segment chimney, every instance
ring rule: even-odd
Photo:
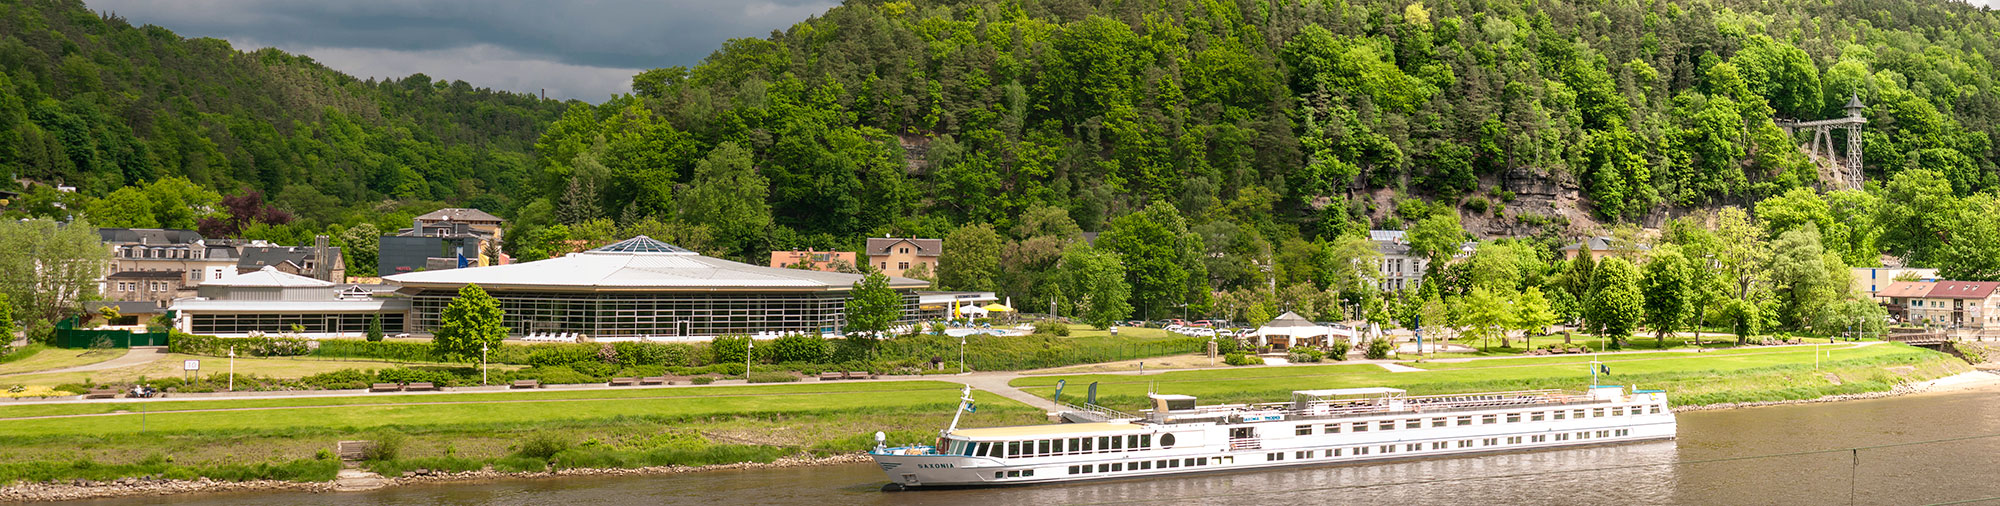
[[[314,249],[315,260],[314,277],[321,280],[330,281],[330,265],[331,259],[329,256],[329,237],[325,235],[315,235],[315,251]]]

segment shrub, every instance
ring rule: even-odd
[[[696,348],[692,345],[680,343],[659,343],[626,342],[614,344],[620,363],[627,365],[638,365],[645,364],[667,366],[683,366],[694,365]]]
[[[769,352],[761,352],[760,355],[774,362],[791,362],[818,363],[829,357],[829,343],[823,338],[817,335],[789,334],[770,342],[765,348]]]
[[[1378,337],[1369,341],[1363,355],[1369,359],[1387,359],[1392,349],[1392,344],[1388,339]]]
[[[373,442],[363,452],[363,460],[370,461],[382,461],[396,459],[406,442],[406,436],[399,432],[392,430],[388,430],[379,434]]]
[[[1242,349],[1241,343],[1234,339],[1217,339],[1217,352],[1226,355],[1236,353]]]
[[[709,344],[711,363],[721,364],[726,363],[745,363],[751,339],[748,335],[726,335],[715,337]]]
[[[1066,337],[1071,335],[1070,328],[1067,324],[1061,322],[1050,320],[1042,320],[1034,323],[1033,332],[1037,334],[1042,334]]]
[[[598,362],[596,347],[585,344],[536,345],[526,360],[527,364],[538,367],[565,366],[588,362]]]
[[[1257,356],[1240,353],[1232,353],[1225,356],[1224,363],[1233,366],[1262,365],[1264,362],[1262,358]]]
[[[746,376],[749,383],[768,383],[795,382],[799,379],[792,374],[784,372],[750,372]]]
[[[314,351],[319,347],[319,343],[310,340],[291,338],[252,337],[244,338],[221,338],[188,334],[175,331],[169,335],[169,351],[177,353],[212,356],[225,356],[233,347],[238,354],[256,357],[305,355]]]
[[[707,385],[712,383],[717,379],[709,376],[699,376],[691,379],[691,383],[695,385]]]
[[[1295,363],[1314,363],[1321,362],[1325,356],[1325,352],[1311,348],[1295,348],[1289,351],[1288,360]]]
[[[325,389],[359,389],[366,388],[374,379],[373,371],[353,369],[341,370],[307,376],[300,379],[301,383],[314,388]]]
[[[1348,341],[1344,339],[1336,339],[1331,341],[1326,352],[1327,358],[1337,361],[1344,361],[1352,348],[1352,344]]]
[[[547,462],[559,453],[569,449],[570,445],[569,441],[557,434],[548,432],[539,432],[524,440],[516,450],[514,455],[519,457],[535,459],[543,462]]]
[[[367,342],[381,342],[384,338],[384,334],[382,328],[382,321],[380,316],[376,315],[371,320],[369,325],[366,330],[365,337]]]
[[[618,351],[611,343],[600,343],[596,352],[597,359],[606,364],[620,364],[620,358]]]
[[[372,341],[348,339],[329,339],[318,341],[318,348],[310,355],[318,357],[367,358],[396,361],[419,362],[435,361],[433,354],[433,347],[425,343]]]

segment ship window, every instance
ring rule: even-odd
[[[990,456],[990,450],[991,444],[986,442],[980,442],[973,453],[975,456]]]
[[[1051,440],[1041,440],[1037,442],[1038,454],[1045,455],[1051,454]]]
[[[1406,421],[1405,428],[1408,429],[1418,429],[1422,427],[1422,419],[1410,419]]]
[[[1065,447],[1066,452],[1071,454],[1081,453],[1081,444],[1078,438],[1069,438]]]
[[[1617,407],[1612,409],[1612,413],[1611,416],[1624,416],[1624,407]]]
[[[1657,406],[1650,406],[1648,410],[1648,414],[1658,414],[1661,409]]]
[[[1007,477],[1012,478],[1017,478],[1021,476],[1021,471],[1007,471]]]
[[[1297,451],[1295,457],[1301,459],[1306,459],[1311,458],[1313,452],[1309,451]]]
[[[1111,472],[1121,472],[1125,470],[1123,463],[1113,463],[1111,466]]]
[[[1396,422],[1392,420],[1385,420],[1378,423],[1379,429],[1384,431],[1391,430],[1395,429]]]
[[[1330,423],[1324,425],[1322,429],[1323,433],[1333,434],[1334,433],[1341,433],[1341,424],[1335,423]]]
[[[1172,434],[1162,434],[1159,438],[1159,443],[1161,448],[1170,448],[1175,444],[1176,440],[1175,436]]]
[[[1104,472],[1110,472],[1111,470],[1110,464],[1097,464],[1097,472],[1103,473]]]
[[[1472,440],[1461,440],[1457,442],[1457,447],[1462,448],[1468,448],[1472,447]]]
[[[1313,433],[1311,425],[1299,425],[1295,427],[1295,435],[1310,435]]]
[[[1150,449],[1153,445],[1153,436],[1150,434],[1140,435],[1140,444],[1141,448],[1145,448]]]
[[[1562,420],[1566,418],[1566,411],[1558,410],[1552,412],[1554,420]]]
[[[1522,441],[1522,437],[1519,436],[1507,437],[1507,444],[1520,444]]]
[[[1481,418],[1481,424],[1492,424],[1496,423],[1498,418],[1497,415],[1492,415],[1483,415]]]
[[[1423,446],[1421,443],[1411,443],[1405,445],[1404,450],[1409,451],[1418,451],[1422,450]]]
[[[994,474],[994,478],[996,479],[1000,479],[1004,477],[1004,472],[1000,471],[996,471]]]
[[[1138,449],[1144,447],[1140,444],[1138,435],[1128,435],[1126,439],[1125,449]]]
[[[1461,416],[1457,418],[1457,425],[1464,426],[1472,424],[1472,416]]]
[[[1004,457],[1017,457],[1021,455],[1020,442],[1008,442],[1006,448]]]
[[[1596,408],[1592,410],[1591,417],[1605,417],[1605,412],[1604,408]]]
[[[1597,437],[1606,437],[1609,435],[1609,431],[1605,430],[1598,430],[1596,436]]]
[[[1431,449],[1435,450],[1439,450],[1448,448],[1448,443],[1443,441],[1436,442],[1432,442]]]
[[[1021,471],[1021,477],[1033,477],[1035,470],[1029,469]]]
[[[1396,446],[1392,444],[1390,445],[1384,445],[1380,446],[1380,453],[1386,454],[1390,453],[1394,453],[1396,450]]]
[[[1327,450],[1329,456],[1337,457],[1342,456],[1344,448],[1335,448]]]
[[[1487,446],[1493,446],[1499,444],[1499,438],[1486,438],[1482,440],[1482,445]]]
[[[1616,435],[1619,436],[1624,436],[1629,435],[1629,429],[1618,429]]]
[[[1109,447],[1113,450],[1122,450],[1126,447],[1124,443],[1124,438],[1116,436],[1111,436],[1110,439],[1111,446]]]
[[[1568,433],[1557,433],[1555,439],[1557,441],[1566,441],[1570,438]]]
[[[978,448],[978,444],[971,442],[960,442],[959,444],[961,447],[958,453],[964,456],[974,456],[975,452]]]
[[[1572,418],[1581,419],[1586,417],[1586,411],[1583,409],[1575,409],[1572,414]]]
[[[1196,458],[1196,466],[1204,466],[1208,465],[1208,458]]]
[[[1096,447],[1093,442],[1093,438],[1086,437],[1081,439],[1082,447],[1081,445],[1081,450],[1086,453],[1093,452]]]
[[[1448,424],[1446,418],[1440,417],[1431,419],[1432,427],[1444,427]]]
[[[1364,432],[1368,430],[1368,422],[1357,422],[1352,424],[1352,432]]]
[[[1196,465],[1196,459],[1192,458],[1183,459],[1183,465],[1185,466],[1192,467]]]
[[[1079,474],[1078,466],[1072,465],[1067,467],[1067,473],[1072,475]]]
[[[1546,442],[1546,435],[1536,435],[1531,437],[1531,441],[1537,443]]]
[[[1518,423],[1522,416],[1518,413],[1508,413],[1506,416],[1506,421],[1509,423]]]
[[[1532,412],[1530,418],[1531,421],[1543,421],[1545,418],[1545,414],[1542,412]]]

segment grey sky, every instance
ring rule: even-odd
[[[346,0],[320,1],[272,0],[86,0],[90,9],[115,12],[136,25],[157,24],[188,37],[213,37],[227,40],[241,49],[272,47],[307,55],[327,65],[359,77],[402,77],[419,71],[436,79],[463,80],[477,86],[533,93],[546,87],[549,96],[600,102],[615,93],[629,92],[629,76],[644,69],[697,63],[731,37],[762,37],[837,5],[835,0],[592,0],[572,2],[543,2],[520,0]]]

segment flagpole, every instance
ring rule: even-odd
[[[955,431],[962,415],[974,400],[970,396],[970,392],[971,388],[968,384],[963,390],[961,399],[961,403],[955,411],[953,419],[949,428],[947,429],[946,434],[949,434]]]

